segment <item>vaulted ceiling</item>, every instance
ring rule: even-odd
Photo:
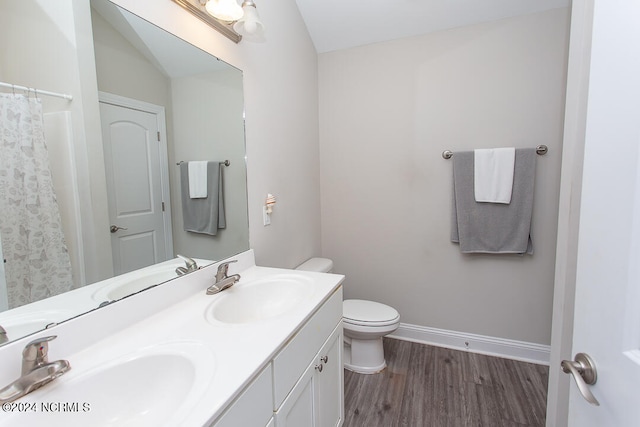
[[[570,0],[340,0],[296,0],[299,8],[318,53],[326,52],[428,33],[436,31],[516,16],[540,12],[551,9],[570,6]]]

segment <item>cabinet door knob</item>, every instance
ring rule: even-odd
[[[322,372],[323,368],[323,364],[322,363],[320,364],[315,366],[315,369],[319,371],[320,372]]]
[[[321,357],[320,359],[323,363],[327,363],[328,361],[328,356],[324,355],[326,356]]]

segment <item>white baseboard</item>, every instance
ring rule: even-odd
[[[500,338],[446,330],[401,323],[398,329],[387,337],[403,340],[427,344],[442,347],[522,361],[549,366],[550,354],[550,346]]]

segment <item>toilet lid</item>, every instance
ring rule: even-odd
[[[372,301],[351,299],[351,300],[343,300],[343,318],[346,322],[351,323],[382,324],[393,323],[399,319],[399,313],[393,308],[384,304]]]

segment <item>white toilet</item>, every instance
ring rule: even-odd
[[[372,301],[351,299],[343,301],[344,356],[344,368],[362,374],[373,374],[382,371],[386,366],[383,348],[382,338],[396,330],[400,322],[399,313],[393,308],[384,304]],[[328,273],[332,272],[333,262],[325,258],[311,258],[296,268],[298,270]]]

